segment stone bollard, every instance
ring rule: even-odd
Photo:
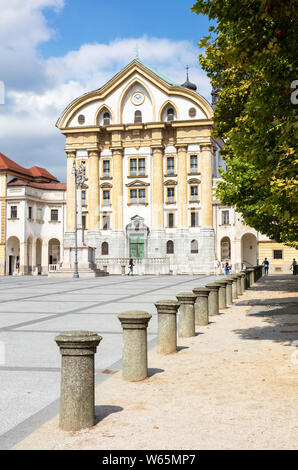
[[[231,305],[233,304],[232,293],[232,287],[233,281],[230,277],[226,277],[225,280],[227,281],[226,290],[226,299],[227,305]]]
[[[123,331],[123,346],[122,375],[124,380],[129,381],[139,381],[145,379],[148,375],[147,341],[147,326],[152,316],[146,312],[142,311],[126,311],[117,316],[120,321]]]
[[[252,286],[254,283],[254,268],[248,268],[247,271],[248,271],[249,279],[249,287],[253,287]]]
[[[227,308],[226,288],[226,287],[228,283],[225,279],[221,279],[217,281],[215,282],[219,284],[220,284],[219,295],[219,310]]]
[[[57,336],[55,340],[60,349],[62,357],[61,376],[61,394],[59,424],[60,428],[66,431],[76,431],[93,426],[95,421],[95,416],[94,409],[95,405],[94,382],[94,356],[98,345],[102,339],[102,337],[93,332],[85,331],[71,331],[64,332]]]
[[[245,271],[246,276],[245,279],[245,283],[246,289],[249,289],[250,285],[250,275],[248,269],[248,267]]]
[[[157,353],[162,354],[169,354],[177,351],[177,324],[176,319],[177,311],[180,305],[179,301],[169,300],[164,300],[154,303],[157,309],[158,317],[158,324],[157,347]]]
[[[124,276],[125,276],[125,270],[126,266],[125,265],[121,265],[121,275]]]
[[[237,288],[237,296],[240,296],[242,294],[241,289],[241,275],[240,273],[236,273],[235,275],[237,278],[237,284],[236,282]]]
[[[191,337],[195,336],[195,323],[194,304],[196,299],[196,295],[192,293],[179,293],[176,297],[180,303],[178,321],[178,337]]]
[[[241,283],[241,294],[243,294],[245,290],[245,281],[246,275],[245,271],[242,271],[238,274],[241,274],[241,279],[240,277]]]
[[[238,295],[237,294],[237,276],[233,275],[231,275],[230,278],[231,278],[233,282],[232,285],[232,300],[237,299]]]
[[[219,313],[219,291],[220,285],[216,283],[211,283],[206,285],[206,288],[210,289],[210,292],[208,298],[208,312],[209,316],[218,315]]]
[[[208,308],[208,298],[210,291],[211,290],[205,287],[201,287],[193,289],[193,293],[196,295],[196,300],[194,305],[195,319],[195,324],[198,325],[208,325],[209,321]]]

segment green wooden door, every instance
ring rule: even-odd
[[[130,239],[130,257],[133,258],[144,258],[144,237],[140,236],[131,236]]]

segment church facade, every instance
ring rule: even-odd
[[[217,169],[219,143],[212,137],[213,115],[211,106],[196,90],[195,86],[188,80],[181,86],[162,76],[136,58],[101,88],[77,98],[63,112],[56,125],[66,137],[67,173],[67,194],[65,247],[74,247],[75,215],[75,196],[79,202],[78,218],[79,241],[95,249],[95,260],[98,267],[106,269],[111,273],[119,273],[129,258],[133,258],[136,264],[135,271],[141,274],[166,273],[202,273],[213,271],[215,256],[215,235],[213,221],[213,208],[212,191]],[[79,169],[84,167],[87,179],[83,186],[76,187],[73,166]]]

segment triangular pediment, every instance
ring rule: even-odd
[[[128,187],[140,187],[149,186],[150,184],[140,180],[137,179],[125,185]]]

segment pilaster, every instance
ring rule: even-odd
[[[66,231],[75,231],[75,189],[76,191],[75,184],[75,176],[72,172],[73,165],[75,164],[76,158],[76,152],[72,151],[66,151],[67,157],[67,184],[66,207]]]
[[[91,149],[93,150],[88,150],[88,230],[95,230],[99,229],[99,193],[99,154],[97,150]]]
[[[201,153],[201,166],[202,170],[201,187],[202,214],[201,221],[201,225],[204,227],[213,227],[212,206],[212,162],[211,143],[205,143],[200,145]]]

